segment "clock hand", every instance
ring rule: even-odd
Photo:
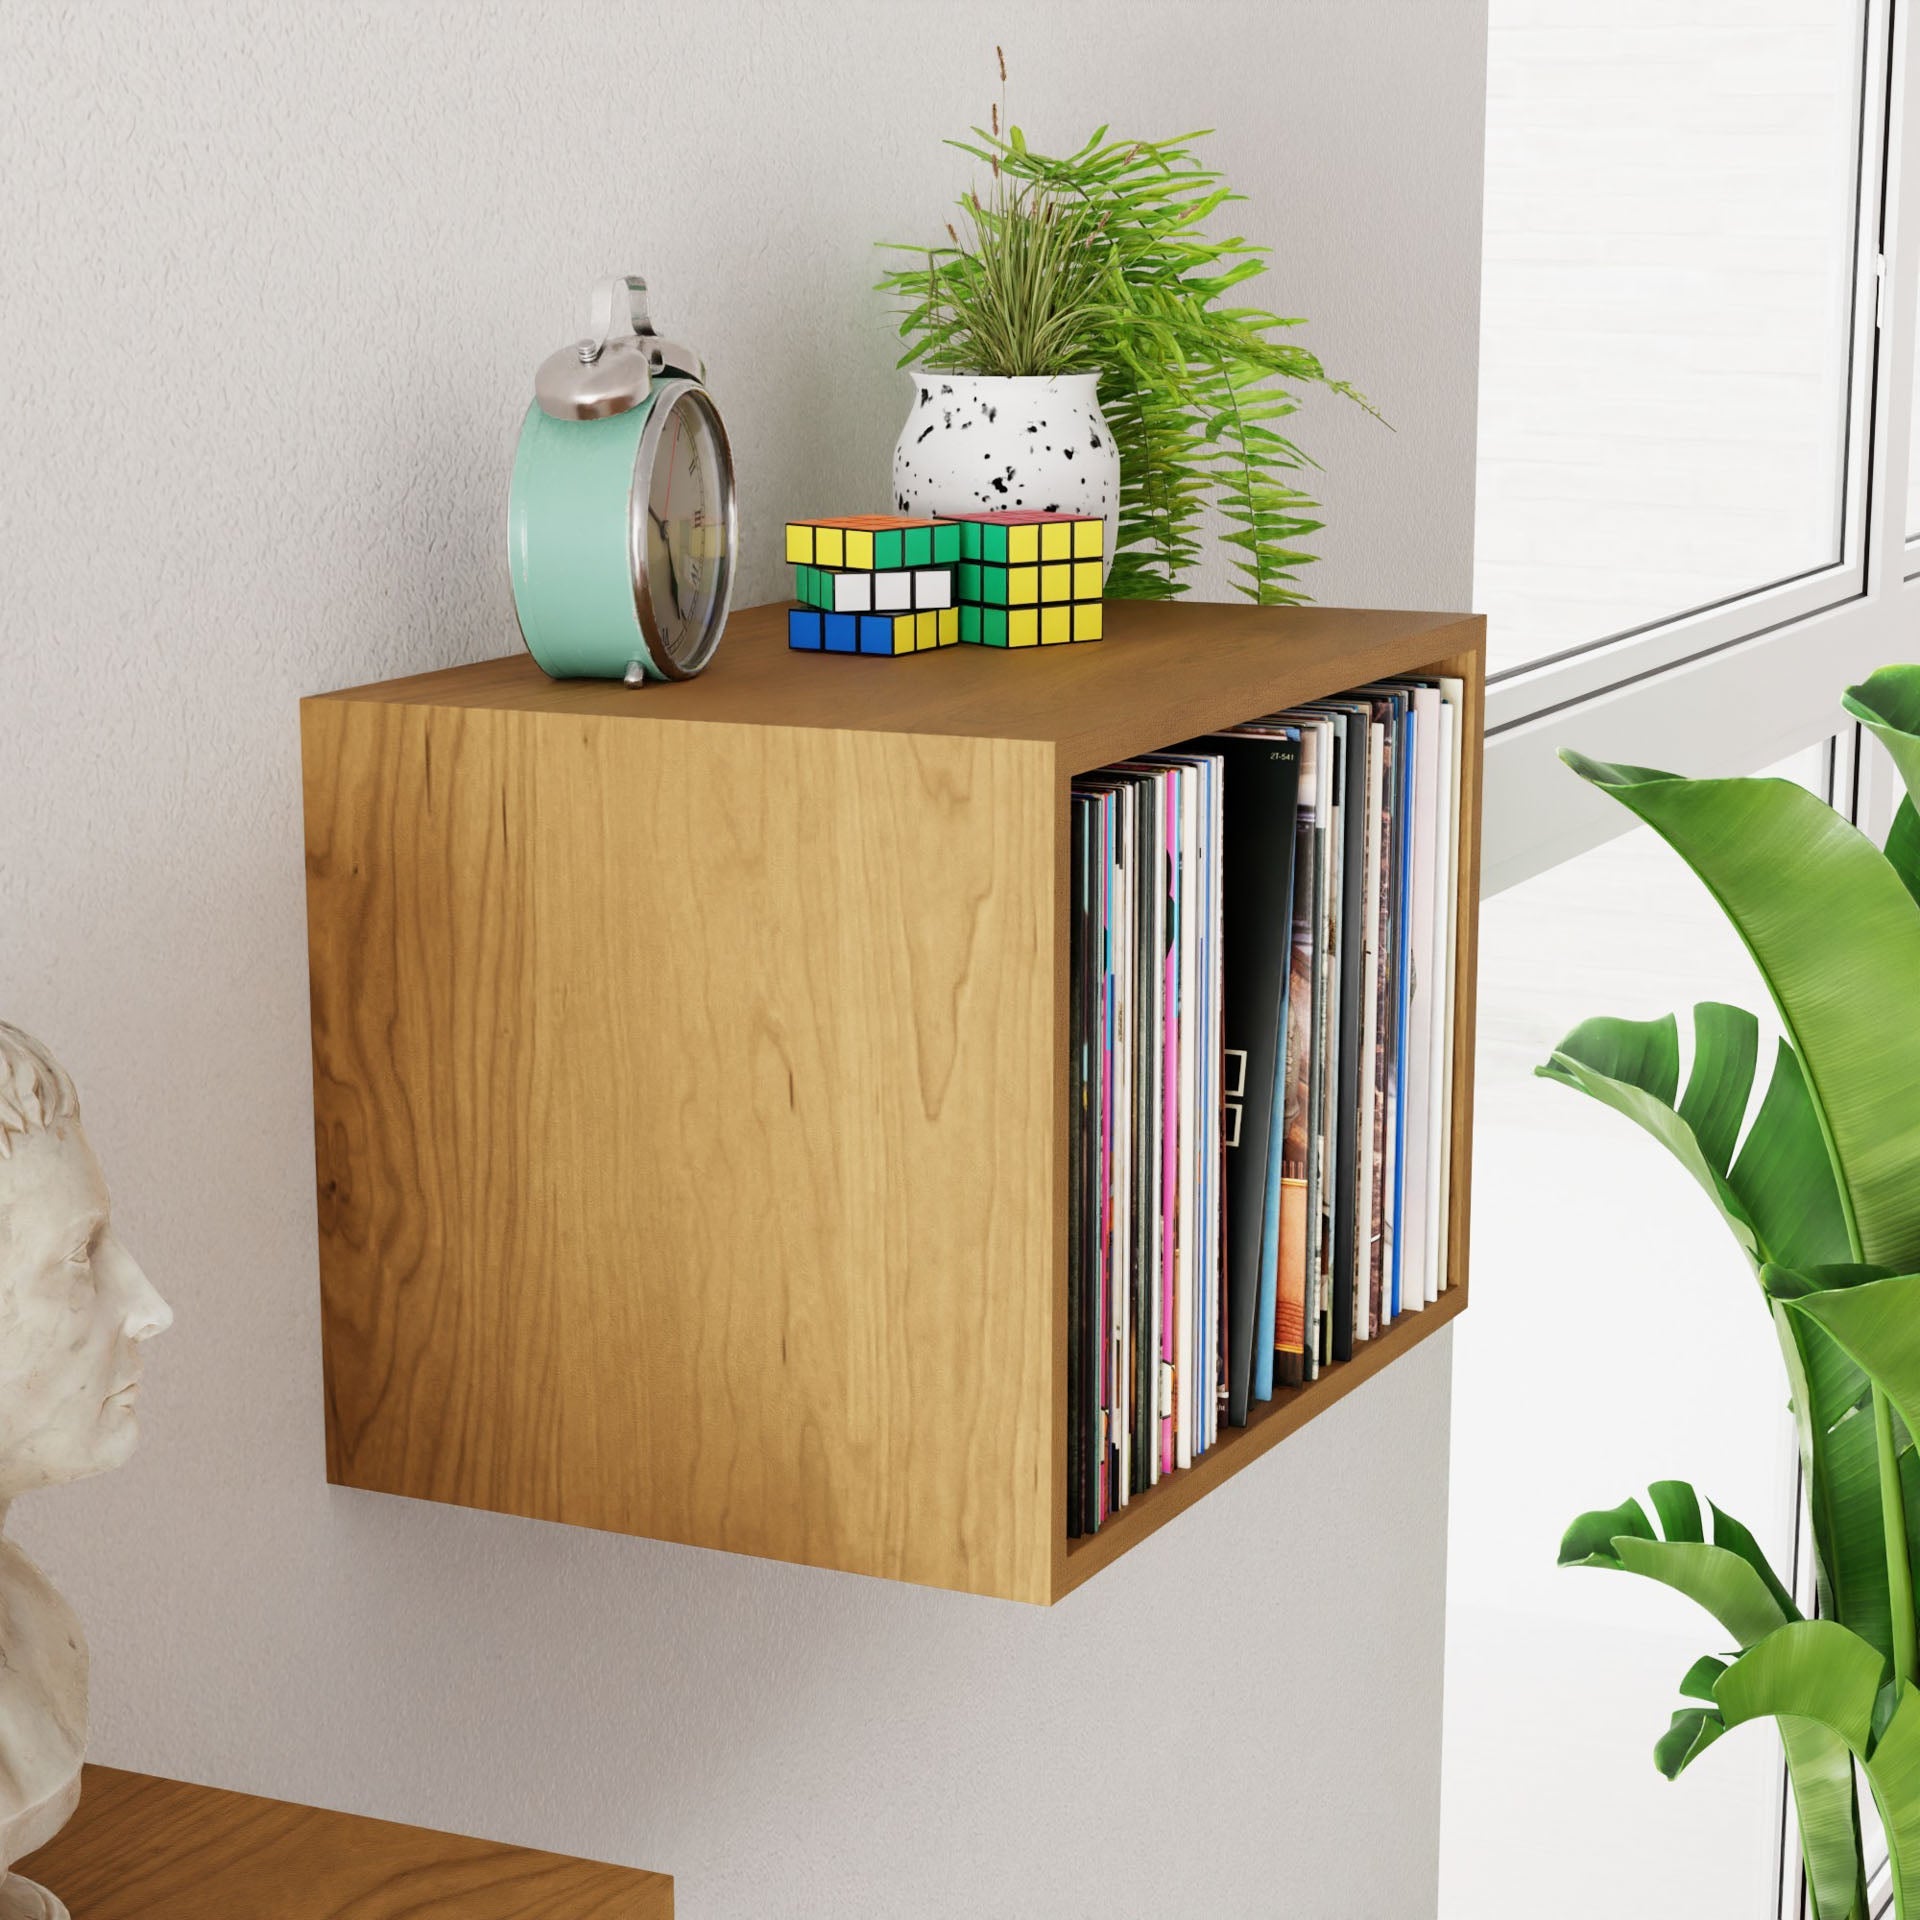
[[[647,513],[659,530],[662,543],[668,559],[670,596],[676,618],[684,618],[674,554],[665,518],[661,515],[655,514],[649,505]]]

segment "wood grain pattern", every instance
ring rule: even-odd
[[[54,1842],[18,1863],[18,1870],[63,1897],[78,1920],[526,1920],[672,1920],[674,1883],[670,1877],[89,1765],[79,1811]]]
[[[1051,759],[1027,743],[317,701],[308,708],[310,912],[330,1466],[341,1483],[911,1580],[1043,1597],[1046,1582],[1044,1416],[1052,1168],[1043,1150],[1050,1101]]]
[[[790,653],[775,608],[736,614],[714,670],[673,689],[548,682],[525,656],[308,700],[302,705],[329,1475],[340,1483],[1033,1601],[1052,1601],[1347,1387],[1291,1400],[1092,1549],[1065,1544],[1068,785],[1073,772],[1390,673],[1462,671],[1479,713],[1482,623],[1468,616],[1116,604],[1109,641],[1015,657],[968,647],[901,662]],[[1464,1300],[1464,1158],[1456,1165],[1453,1267]],[[1476,854],[1478,762],[1462,782]],[[1467,1139],[1470,1043],[1455,1088]],[[1460,985],[1471,1043],[1470,939]]]

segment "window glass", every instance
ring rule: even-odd
[[[1490,670],[1514,669],[1796,577],[1841,559],[1864,7],[1846,0],[1491,0],[1475,605],[1489,616]]]
[[[1920,402],[1913,406],[1910,418],[1910,442],[1905,525],[1910,539],[1920,539]],[[1914,351],[1916,376],[1920,376],[1920,326],[1914,326]],[[1916,395],[1920,397],[1920,378],[1916,378]]]
[[[1728,1737],[1675,1784],[1656,1773],[1650,1751],[1680,1701],[1677,1682],[1700,1653],[1722,1650],[1724,1633],[1680,1595],[1628,1576],[1555,1565],[1561,1533],[1576,1514],[1644,1495],[1651,1479],[1682,1478],[1750,1526],[1784,1578],[1791,1578],[1795,1457],[1780,1355],[1750,1267],[1688,1175],[1651,1139],[1594,1100],[1533,1075],[1560,1038],[1589,1015],[1682,1016],[1684,1080],[1694,1002],[1727,999],[1762,1016],[1764,1062],[1778,1030],[1757,972],[1703,887],[1652,831],[1640,828],[1497,896],[1482,906],[1470,1308],[1455,1332],[1441,1920],[1618,1920],[1682,1920],[1772,1912],[1780,1771],[1777,1742],[1763,1730]],[[1775,772],[1821,791],[1825,750],[1815,749]]]

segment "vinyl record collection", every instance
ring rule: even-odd
[[[1301,1386],[1404,1315],[1435,1303],[1446,1284],[1461,793],[1462,682],[1443,677],[1376,684],[1075,778],[1072,794],[1068,1532],[1087,1534],[1166,1474],[1186,1467],[1278,1390]]]

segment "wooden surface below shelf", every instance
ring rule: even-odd
[[[1016,740],[1050,743],[1063,771],[1079,771],[1479,646],[1484,622],[1465,614],[1219,603],[1112,601],[1106,607],[1107,636],[1103,641],[1014,651],[963,645],[903,658],[797,653],[786,645],[784,604],[735,610],[710,668],[694,681],[632,689],[614,681],[549,680],[522,649],[506,657],[354,689],[321,698],[497,712]]]
[[[1450,1322],[1467,1305],[1464,1287],[1445,1291],[1436,1304],[1402,1316],[1379,1336],[1357,1347],[1354,1359],[1324,1369],[1318,1379],[1299,1388],[1277,1390],[1271,1403],[1254,1404],[1247,1427],[1225,1429],[1220,1439],[1191,1467],[1167,1475],[1145,1493],[1135,1495],[1095,1533],[1067,1543],[1065,1571],[1056,1598],[1081,1584],[1337,1401]]]
[[[56,1839],[14,1867],[64,1899],[77,1920],[429,1920],[658,1920],[672,1920],[672,1877],[90,1765],[79,1810]]]

